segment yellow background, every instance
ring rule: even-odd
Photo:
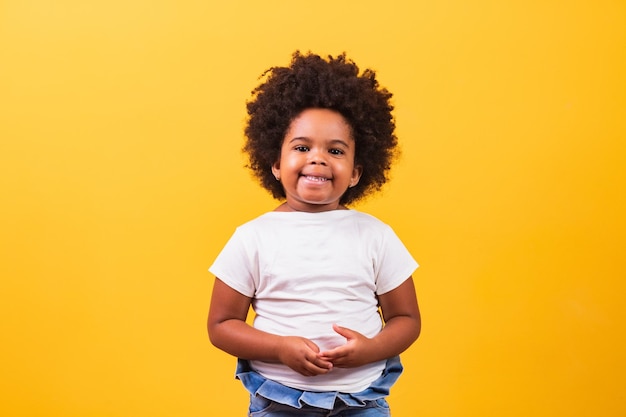
[[[625,252],[626,244],[626,3],[622,1],[323,1],[298,3],[292,1],[0,0],[0,291],[0,415],[7,416],[119,417],[245,416],[246,393],[233,377],[234,359],[211,346],[204,330],[212,280],[206,269],[237,225],[277,205],[246,172],[240,152],[246,100],[265,68],[287,64],[294,49],[334,55],[344,51],[361,66],[377,69],[381,83],[392,91],[403,154],[383,192],[355,208],[372,213],[392,225],[421,264],[415,278],[423,315],[423,336],[402,356],[407,370],[389,397],[396,417],[537,416],[626,416]]]

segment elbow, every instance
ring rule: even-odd
[[[418,339],[421,333],[422,326],[420,313],[418,312],[414,319],[414,320],[413,337],[414,335],[413,342],[414,342]]]
[[[208,322],[207,327],[208,335],[210,343],[215,347],[221,350],[228,352],[228,346],[231,332],[225,327],[223,323],[219,322]]]
[[[212,323],[210,320],[207,320],[207,331],[209,339],[212,345],[219,348],[219,340],[217,327],[216,323]]]
[[[218,339],[217,339],[209,334],[209,340],[212,345],[217,348],[221,350],[222,350],[221,346]]]
[[[415,316],[411,316],[409,324],[405,329],[406,340],[408,344],[407,348],[413,344],[419,337],[421,333],[421,320],[419,315]]]
[[[215,347],[221,350],[224,350],[224,348],[222,340],[219,336],[219,332],[217,332],[214,330],[209,330],[208,334],[210,343]]]
[[[419,337],[421,333],[421,320],[418,319],[414,328],[414,335],[413,342],[415,342]]]

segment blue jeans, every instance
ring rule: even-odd
[[[386,366],[380,377],[373,382],[369,387],[359,393],[321,392],[304,391],[285,386],[276,382],[265,378],[253,370],[247,361],[239,359],[236,374],[250,394],[250,400],[249,417],[288,417],[292,416],[331,417],[354,417],[358,416],[369,417],[390,417],[389,407],[385,399],[389,394],[390,387],[396,382],[403,370],[399,356],[387,360]]]
[[[270,400],[258,395],[250,394],[250,398],[249,417],[341,417],[390,417],[390,410],[387,401],[383,398],[375,400],[367,401],[361,406],[350,406],[338,400],[332,410],[311,406],[304,404],[299,408],[295,408],[289,405],[283,404]]]

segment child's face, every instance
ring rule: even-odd
[[[306,109],[292,121],[283,141],[280,158],[272,167],[273,173],[280,181],[285,191],[287,205],[293,210],[314,212],[339,209],[339,200],[348,188],[357,184],[361,174],[361,167],[354,164],[355,152],[355,144],[349,125],[342,115],[331,109]]]

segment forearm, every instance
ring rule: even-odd
[[[332,362],[336,367],[347,368],[356,367],[390,358],[399,354],[408,348],[418,338],[420,327],[419,316],[399,315],[388,320],[385,327],[375,336],[371,338],[348,328],[333,325],[334,330],[347,339],[345,344],[320,354],[322,359]]]
[[[379,296],[379,302],[385,325],[381,332],[373,338],[377,349],[378,356],[382,358],[388,358],[400,354],[410,346],[419,336],[421,329],[421,318],[412,277],[411,276],[395,289]]]
[[[212,342],[215,346],[234,356],[244,359],[283,363],[302,375],[311,376],[328,373],[332,368],[332,363],[318,356],[319,348],[310,340],[296,336],[280,336],[267,333],[249,326],[245,321],[238,319],[226,319],[209,326],[209,335]]]
[[[209,337],[214,346],[232,355],[243,359],[254,360],[261,360],[271,362],[279,361],[278,354],[282,337],[265,332],[254,328],[244,321],[237,319],[229,319],[218,323],[213,324],[209,324]]]
[[[370,362],[386,359],[398,355],[406,350],[419,337],[421,326],[419,318],[407,316],[397,316],[387,322],[380,333],[371,339],[373,348],[371,354]]]

